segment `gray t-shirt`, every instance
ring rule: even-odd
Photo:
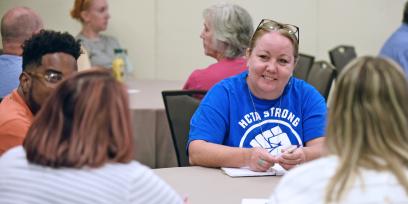
[[[121,47],[117,39],[111,36],[104,35],[100,35],[100,38],[97,40],[92,40],[87,38],[83,35],[79,33],[76,37],[76,38],[81,40],[82,45],[85,47],[88,52],[91,63],[92,66],[99,65],[107,68],[111,68],[112,66],[112,62],[115,56],[114,51],[114,49],[121,48]]]

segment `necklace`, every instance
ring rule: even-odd
[[[247,84],[247,88],[250,100],[253,108],[255,112],[255,114],[259,114],[257,110],[254,102],[253,97],[250,90],[249,85],[250,84]],[[281,94],[279,101],[279,108],[281,108],[281,104],[283,96]],[[262,126],[264,124],[262,124],[259,126],[261,131],[261,135],[264,135],[264,132]],[[260,115],[261,120],[261,124],[263,120]],[[278,122],[278,126],[280,129],[280,126]]]

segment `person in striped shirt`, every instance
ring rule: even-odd
[[[23,144],[7,151],[0,159],[0,203],[107,203],[183,203],[182,198],[167,184],[149,169],[136,161],[132,161],[133,155],[132,129],[131,125],[127,92],[123,84],[115,80],[108,70],[89,70],[77,74],[68,78],[59,85],[36,116]]]

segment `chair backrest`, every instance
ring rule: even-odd
[[[326,100],[327,100],[331,87],[332,83],[334,80],[336,76],[336,70],[334,66],[329,63],[325,61],[316,61],[311,68],[310,72],[306,81],[317,89]]]
[[[310,69],[314,62],[314,59],[316,59],[312,56],[300,53],[299,56],[298,62],[294,70],[293,75],[294,76],[297,78],[304,80],[306,80],[309,73]]]
[[[346,65],[352,60],[357,57],[357,55],[354,47],[353,46],[341,45],[334,48],[329,51],[329,55],[331,63],[336,67],[337,73],[340,73],[345,66]]]
[[[168,120],[172,138],[174,147],[176,152],[178,164],[180,166],[189,166],[189,159],[186,150],[186,146],[188,139],[190,128],[190,120],[195,111],[199,105],[201,101],[198,96],[202,96],[206,94],[206,91],[196,90],[168,90],[162,91],[162,95]]]

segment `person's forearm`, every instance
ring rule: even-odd
[[[322,138],[318,138],[313,141],[308,142],[306,145],[306,147],[303,147],[303,151],[305,152],[306,160],[307,161],[313,160],[318,158],[322,156],[323,155],[324,139],[322,136]]]
[[[205,141],[199,140],[195,140],[190,143],[189,148],[189,160],[191,165],[197,165],[209,167],[240,167],[245,166],[247,162],[250,155],[249,149],[245,148],[230,147],[222,145],[210,143]]]

